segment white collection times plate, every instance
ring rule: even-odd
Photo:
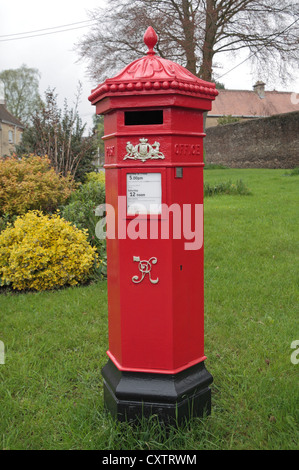
[[[127,215],[148,214],[161,214],[162,192],[161,177],[161,173],[127,173]]]

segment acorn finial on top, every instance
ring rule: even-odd
[[[144,35],[144,42],[147,46],[149,50],[148,50],[147,54],[152,55],[156,54],[155,53],[155,51],[153,49],[156,44],[158,40],[158,37],[154,29],[150,26],[146,31]]]

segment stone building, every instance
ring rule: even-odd
[[[208,114],[206,120],[206,128],[218,125],[218,119],[225,116],[230,116],[238,119],[242,121],[273,116],[275,115],[299,111],[299,94],[289,92],[265,91],[265,83],[259,81],[253,86],[253,90],[232,90],[220,89],[218,97],[212,104],[212,109]]]
[[[24,125],[6,109],[5,103],[4,86],[3,82],[0,81],[0,157],[7,156],[11,155],[15,150],[15,146],[21,142]]]

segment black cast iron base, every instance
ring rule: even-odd
[[[174,375],[165,374],[130,372],[121,372],[110,359],[102,371],[104,382],[104,397],[105,405],[114,417],[121,421],[133,421],[144,416],[158,415],[159,420],[168,423],[180,423],[193,417],[202,417],[211,413],[211,391],[209,387],[213,380],[212,375],[207,371],[203,362],[200,363]]]

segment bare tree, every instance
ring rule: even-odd
[[[45,106],[33,115],[33,125],[26,128],[23,135],[22,143],[17,149],[17,154],[20,155],[34,153],[38,155],[48,155],[52,165],[57,173],[61,173],[65,176],[71,174],[78,180],[85,171],[92,171],[93,167],[92,162],[96,149],[96,137],[93,135],[83,136],[85,129],[78,114],[78,105],[81,94],[81,84],[79,84],[75,102],[75,107],[70,109],[65,101],[63,111],[57,106],[57,96],[53,90],[48,89],[45,94]]]
[[[94,21],[94,25],[88,34],[84,36],[77,46],[80,57],[89,61],[89,75],[98,82],[114,73],[120,68],[144,54],[142,37],[149,24],[155,29],[159,37],[157,52],[163,57],[180,63],[194,74],[208,81],[212,79],[215,66],[215,56],[225,52],[235,54],[242,50],[246,50],[253,64],[264,73],[270,71],[283,78],[298,65],[299,53],[299,4],[297,0],[288,0],[283,2],[279,0],[110,0],[106,9],[97,8],[89,14]]]

